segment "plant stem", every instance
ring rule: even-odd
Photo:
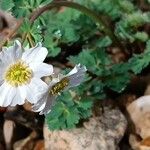
[[[34,47],[35,46],[30,33],[28,33],[27,36],[27,38],[31,47]]]
[[[112,39],[113,43],[117,45],[117,46],[121,46],[122,47],[120,42],[114,34],[109,28],[106,23],[102,20],[101,16],[96,14],[95,12],[77,3],[66,1],[55,1],[57,2],[52,2],[38,9],[32,13],[30,19],[31,23],[33,23],[35,19],[36,19],[43,13],[54,8],[60,7],[63,6],[69,7],[77,10],[83,13],[88,16],[92,19],[97,23],[98,23],[98,24],[103,26],[103,30],[106,35],[107,35]]]
[[[47,5],[40,8],[39,8],[32,13],[30,19],[32,25],[36,19],[43,13],[54,8],[60,7],[63,6],[69,7],[74,9],[78,10],[88,16],[92,19],[94,20],[94,22],[98,23],[98,24],[103,26],[103,32],[110,37],[113,42],[116,46],[121,48],[123,51],[124,49],[122,45],[113,32],[109,29],[108,25],[104,22],[100,15],[98,15],[93,11],[77,3],[66,1],[55,1],[57,2],[52,2]],[[13,36],[17,31],[19,29],[23,22],[23,19],[20,19],[18,22],[17,26],[11,31],[9,35],[8,34],[6,38],[5,36],[5,39],[1,42],[0,43],[0,48],[2,48],[2,47],[7,41],[8,40],[13,37]]]

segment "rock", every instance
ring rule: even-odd
[[[9,120],[5,120],[3,127],[3,133],[5,141],[6,147],[7,149],[11,149],[11,147],[13,135],[15,125],[14,121]]]
[[[136,134],[141,135],[139,136],[143,139],[145,139],[150,136],[150,108],[149,110],[150,106],[150,96],[143,96],[139,98],[130,104],[127,108],[127,110],[129,114],[130,118],[133,123],[135,127],[135,130]]]
[[[89,121],[85,122],[81,128],[77,128],[73,129],[58,131],[51,131],[49,130],[47,125],[44,126],[44,128],[45,150],[115,150],[118,148],[118,144],[121,139],[123,136],[126,129],[127,123],[126,119],[125,118],[121,112],[117,109],[109,109],[108,107],[104,107],[104,112],[101,116],[97,117],[90,118]]]
[[[131,146],[134,150],[150,150],[150,108],[150,97],[148,94],[147,96],[143,96],[139,98],[133,102],[129,105],[128,104],[127,110],[129,114],[130,120],[130,126],[133,126],[135,131],[131,131],[135,134],[134,135],[130,135],[129,142]],[[139,136],[140,138],[140,139],[138,138]]]
[[[143,140],[139,139],[140,138],[135,135],[131,134],[129,138],[129,142],[133,150],[150,150],[150,137],[147,138]]]
[[[34,150],[44,150],[44,140],[38,140],[35,145]]]
[[[130,134],[129,137],[129,143],[131,146],[133,150],[139,150],[139,147],[141,139],[140,140],[138,136],[134,134]]]

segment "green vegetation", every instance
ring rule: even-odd
[[[36,19],[28,19],[29,17],[36,8],[41,8],[45,5],[56,2],[49,0],[18,0],[4,0],[0,2],[1,9],[11,11],[14,16],[18,18],[25,18],[23,23],[17,32],[21,41],[22,41],[25,47],[29,42],[31,46],[40,41],[42,42],[44,46],[48,48],[50,58],[54,57],[54,60],[61,63],[66,62],[69,62],[72,66],[79,63],[85,65],[88,70],[87,75],[83,84],[76,88],[64,92],[58,97],[55,105],[50,113],[46,117],[46,119],[50,129],[56,129],[71,128],[78,124],[80,120],[86,119],[92,115],[92,107],[94,103],[107,97],[106,90],[107,89],[120,93],[123,92],[131,80],[131,76],[137,74],[142,73],[140,72],[150,64],[150,39],[147,31],[145,27],[150,21],[150,11],[142,11],[134,0],[73,0],[73,2],[77,3],[87,8],[95,14],[92,16],[86,10],[80,8],[72,9],[74,6],[71,1],[66,7],[56,7],[61,5],[61,1],[57,1],[56,5],[52,5],[50,9],[37,17]],[[118,61],[114,60],[113,57],[112,51],[117,49],[124,57]],[[62,62],[58,59],[65,53],[66,54]],[[99,17],[95,19],[94,16],[95,15]],[[146,2],[146,4],[150,3],[148,0]]]

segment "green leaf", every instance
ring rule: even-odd
[[[141,40],[139,41],[146,42],[148,39],[148,34],[144,32],[138,32],[134,35],[135,39]]]
[[[100,48],[105,47],[107,47],[111,45],[112,43],[111,39],[107,36],[102,38],[101,38],[96,42],[96,46]]]
[[[126,87],[130,80],[130,78],[129,74],[124,74],[126,75],[120,74],[116,74],[112,75],[108,80],[106,80],[105,84],[106,82],[107,87],[108,87],[115,91],[119,93],[123,91]]]
[[[91,108],[93,105],[93,99],[89,98],[82,97],[80,101],[77,102],[77,104],[80,116],[81,117],[84,119],[85,119],[91,116],[92,115],[92,111]]]
[[[129,73],[130,66],[126,63],[121,63],[119,64],[114,64],[110,70],[109,74],[106,74],[105,85],[111,89],[119,93],[123,91],[126,87],[129,82],[131,77]]]
[[[67,59],[71,61],[70,62],[74,64],[78,64],[78,63],[82,64],[86,66],[88,70],[97,75],[101,75],[105,72],[107,71],[108,67],[111,62],[111,60],[108,56],[103,48],[101,49],[100,50],[99,48],[94,51],[90,50],[91,49],[83,50],[83,51],[78,54],[80,55],[75,56],[71,56]]]
[[[145,53],[134,55],[135,56],[128,60],[131,70],[136,74],[140,73],[142,70],[150,64],[150,40],[148,40],[146,46],[146,48],[144,52]]]
[[[96,65],[95,58],[94,58],[89,50],[84,50],[77,56],[70,56],[69,59],[71,63],[76,64],[80,63],[84,65],[89,69],[90,69],[94,68],[92,66]]]
[[[31,24],[29,20],[27,19],[25,19],[19,30],[21,31],[19,32],[29,33],[31,29]]]
[[[85,110],[87,110],[91,108],[93,104],[93,103],[92,99],[86,98],[82,98],[81,100],[77,102],[78,106],[79,107]]]
[[[129,62],[131,66],[131,70],[136,74],[140,73],[143,69],[149,65],[150,61],[150,52],[147,52],[147,53],[139,55],[134,55],[134,57],[129,60]]]
[[[72,128],[76,126],[74,125],[78,123],[80,118],[78,114],[79,113],[77,109],[78,108],[69,108],[67,112],[66,113],[66,123],[68,128]]]
[[[0,7],[2,10],[6,10],[6,11],[10,10],[15,6],[13,0],[1,0],[0,3]]]
[[[58,118],[47,118],[46,116],[46,121],[50,130],[56,130],[60,129],[60,123],[58,122],[60,122]]]
[[[61,51],[61,48],[57,47],[52,48],[51,46],[51,49],[49,51],[49,55],[47,56],[50,56],[54,57],[58,55]]]
[[[57,41],[54,42],[53,38],[47,34],[45,37],[44,42],[43,42],[45,47],[49,48],[48,49],[48,56],[50,56],[54,57],[58,55],[61,51],[61,49],[62,48],[58,47]]]
[[[84,119],[90,116],[91,114],[92,101],[88,99],[81,99],[79,102],[75,100],[73,100],[71,94],[69,92],[65,92],[57,98],[57,102],[48,115],[46,115],[46,119],[49,127],[51,130],[67,128],[73,128],[78,123],[80,119],[84,118]],[[56,128],[55,127],[55,123],[57,123]]]

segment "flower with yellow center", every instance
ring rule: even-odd
[[[41,77],[51,75],[53,74],[53,69],[52,65],[50,65],[43,63],[43,62],[46,57],[48,52],[46,48],[42,47],[43,46],[39,43],[34,47],[30,49],[26,50],[23,49],[19,41],[15,41],[13,46],[7,48],[3,48],[0,54],[0,66],[1,70],[0,75],[0,106],[6,107],[7,106],[14,106],[18,104],[21,105],[25,102],[25,99],[32,103],[36,103],[38,99],[36,97],[37,93],[39,95],[46,91],[48,87],[48,85],[40,79]]]
[[[9,66],[7,70],[6,69],[5,77],[4,77],[6,81],[7,82],[12,85],[17,87],[18,86],[19,86],[29,83],[32,77],[32,71],[27,64],[26,65],[23,61],[19,61]]]
[[[59,94],[65,90],[70,88],[73,87],[80,85],[85,75],[86,69],[86,67],[79,64],[75,66],[68,74],[64,76],[65,75],[60,75],[56,78],[53,78],[52,76],[52,81],[50,82],[49,87],[46,92],[41,95],[37,95],[37,96],[39,99],[37,103],[33,105],[32,109],[36,112],[40,112],[40,114],[46,114],[50,112],[51,108],[54,104],[55,100]]]

